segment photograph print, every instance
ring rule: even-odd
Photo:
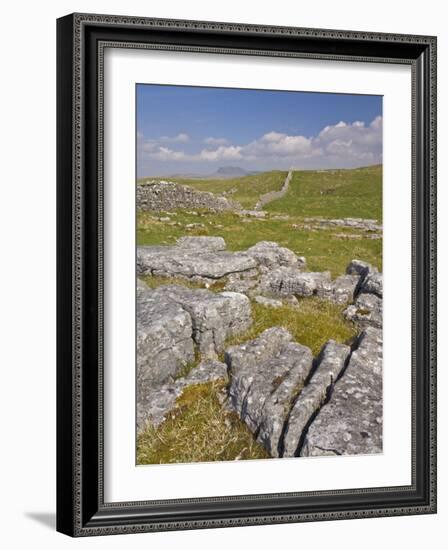
[[[136,88],[136,465],[266,459],[349,456],[383,453],[382,291],[382,96],[140,84]]]

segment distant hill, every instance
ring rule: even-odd
[[[252,174],[253,172],[248,171],[240,167],[232,166],[224,166],[226,167],[221,167],[217,169],[215,173],[216,175],[220,175],[226,177],[233,177],[244,176]]]
[[[259,171],[249,171],[237,166],[225,166],[218,168],[215,172],[208,174],[186,173],[173,174],[169,176],[165,176],[165,179],[190,179],[205,180],[222,179],[235,178],[253,175],[260,173]]]

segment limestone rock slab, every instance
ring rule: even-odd
[[[279,456],[279,444],[285,422],[293,400],[303,385],[312,367],[312,353],[308,348],[292,341],[292,336],[284,328],[274,327],[264,331],[259,337],[244,344],[227,348],[225,356],[230,374],[230,387],[229,392],[232,406],[249,428],[274,458]]]
[[[302,272],[295,268],[285,267],[280,267],[263,274],[258,289],[259,293],[268,295],[279,296],[298,295],[296,296],[308,297],[316,294],[325,285],[331,283],[330,272]]]
[[[136,326],[137,376],[138,380],[145,380],[155,384],[162,383],[174,376],[186,364],[194,359],[194,349],[192,336],[193,332],[193,326],[191,317],[180,304],[167,300],[160,300],[159,296],[150,290],[140,288],[137,303]]]
[[[382,299],[375,294],[365,293],[360,293],[354,303],[346,308],[343,313],[346,318],[361,327],[366,327],[371,326],[377,328],[382,328],[383,308]]]
[[[352,354],[345,373],[336,384],[330,400],[321,410],[310,426],[300,456],[341,455],[374,454],[382,452],[382,330],[369,327],[360,335],[358,347]]]
[[[156,276],[171,277],[179,277],[189,279],[199,278],[213,280],[220,279],[232,273],[243,272],[254,268],[258,265],[253,258],[243,253],[210,250],[206,248],[198,252],[198,248],[190,248],[182,246],[138,246],[137,251],[137,273]]]
[[[204,289],[192,289],[175,285],[166,285],[153,290],[153,296],[162,303],[175,303],[190,315],[192,326],[192,337],[203,357],[214,358],[223,350],[224,343],[227,338],[234,336],[248,329],[252,322],[250,302],[245,295],[233,292],[214,293]]]
[[[338,377],[344,369],[347,359],[350,353],[350,347],[331,340],[324,345],[317,360],[317,366],[309,383],[303,388],[295,402],[290,414],[285,432],[283,446],[283,457],[295,457],[308,424],[329,396]]]

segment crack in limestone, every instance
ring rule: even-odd
[[[345,359],[343,367],[335,379],[331,374],[330,380],[325,389],[325,396],[320,402],[316,408],[312,413],[305,424],[300,434],[293,456],[299,457],[306,442],[306,437],[311,426],[322,409],[326,404],[330,402],[336,382],[344,375],[348,366],[353,353],[359,346],[360,342],[360,335],[358,335],[355,341],[350,347],[350,352]],[[309,385],[325,357],[320,354],[313,362],[313,366],[306,380],[303,388],[296,396],[289,410],[288,415],[285,420],[278,446],[279,457],[283,457],[285,452],[285,441],[294,407],[300,399],[304,389]]]
[[[316,445],[315,446],[315,447],[324,452],[331,453],[336,454],[334,455],[342,456],[342,453],[336,450],[337,449],[326,448]]]
[[[180,272],[173,271],[167,272],[159,270],[156,268],[150,268],[145,270],[150,272],[143,272],[142,275],[157,277],[176,278],[176,277],[184,279],[188,281],[193,281],[200,279],[207,279],[211,280],[216,281],[222,280],[230,275],[240,274],[252,271],[253,270],[258,268],[255,264],[254,266],[243,269],[239,269],[226,272],[219,276],[198,274],[188,275],[184,273]],[[250,256],[246,256],[244,257],[250,258]]]

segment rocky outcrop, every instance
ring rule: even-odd
[[[312,367],[312,354],[308,348],[292,341],[290,333],[283,328],[274,327],[265,331],[256,339],[239,346],[233,346],[226,350],[225,359],[231,373],[231,382],[229,392],[232,405],[250,429],[273,457],[279,456],[279,444],[285,421],[290,409],[292,400],[303,385]]]
[[[305,218],[302,225],[296,225],[294,229],[300,228],[309,229],[337,228],[354,229],[369,232],[373,232],[382,233],[382,226],[376,219],[350,218],[335,219],[315,218]]]
[[[165,211],[174,210],[180,208],[194,208],[218,211],[235,210],[241,209],[241,206],[236,202],[224,197],[216,195],[212,193],[198,191],[190,187],[167,181],[159,181],[153,180],[137,185],[136,198],[137,209],[147,211]]]
[[[161,298],[160,292],[145,289],[140,281],[138,289],[137,310],[137,324],[136,346],[137,364],[137,380],[155,384],[160,384],[175,376],[182,367],[194,359],[193,324],[191,316],[178,302]]]
[[[313,359],[310,349],[293,340],[291,334],[282,327],[272,327],[253,340],[225,349],[226,340],[247,330],[252,324],[250,300],[244,293],[228,291],[215,293],[205,289],[193,289],[177,285],[164,285],[151,290],[141,281],[137,281],[137,416],[139,431],[149,423],[157,427],[176,405],[176,400],[190,384],[200,384],[230,376],[228,395],[231,406],[273,457],[280,457],[379,453],[382,449],[382,274],[368,264],[354,259],[347,268],[347,274],[332,280],[327,272],[304,272],[299,258],[290,251],[272,243],[261,242],[242,253],[230,253],[223,250],[224,242],[221,238],[184,238],[174,247],[149,247],[159,249],[174,249],[169,257],[175,266],[176,258],[204,258],[241,255],[250,267],[245,271],[228,274],[226,286],[242,285],[256,302],[266,307],[280,307],[286,303],[300,307],[297,297],[315,295],[338,303],[353,302],[344,309],[344,316],[358,325],[362,332],[352,347],[329,340],[323,347],[318,357]],[[180,379],[178,374],[196,360],[199,352],[202,363]],[[217,354],[224,352],[226,365],[217,361]]]
[[[196,368],[195,366],[185,377],[181,377],[174,381],[160,385],[142,384],[138,386],[137,405],[137,429],[140,433],[149,424],[155,427],[159,426],[167,417],[170,412],[176,407],[176,401],[186,388],[193,385],[202,384],[219,380],[227,380],[227,365],[215,360],[202,361]]]
[[[330,340],[323,348],[317,361],[317,365],[311,380],[300,393],[291,410],[286,427],[283,443],[283,456],[288,457],[297,456],[303,443],[303,439],[309,425],[323,404],[329,399],[335,383],[337,379],[341,374],[350,353],[350,347]]]
[[[175,246],[141,246],[137,248],[137,274],[142,275],[148,275],[170,277],[180,277],[192,280],[199,280],[211,282],[231,276],[235,277],[236,282],[242,275],[244,278],[258,276],[261,271],[266,271],[278,266],[287,266],[298,270],[305,268],[305,258],[296,256],[292,251],[273,242],[262,241],[242,252],[229,252],[225,250],[225,241],[220,237],[181,237]]]
[[[279,246],[276,242],[268,241],[261,241],[249,248],[245,253],[256,261],[258,267],[271,269],[277,267],[288,267],[302,270],[306,268],[306,261],[304,257],[298,257],[294,252],[287,248]]]
[[[383,287],[382,274],[377,272],[373,272],[368,274],[364,279],[361,287],[360,292],[374,294],[380,298],[384,297],[383,296]]]
[[[229,368],[230,383],[229,392],[232,407],[273,457],[313,456],[331,454],[366,454],[382,452],[382,334],[380,330],[369,327],[360,336],[353,352],[350,347],[331,340],[326,342],[315,362],[309,349],[293,341],[289,332],[279,327],[274,327],[265,331],[257,338],[241,345],[228,348],[225,354],[225,360]]]
[[[265,219],[267,215],[267,212],[262,210],[241,210],[235,213],[241,217],[244,217],[261,219]]]
[[[369,326],[360,337],[357,349],[352,353],[345,373],[336,384],[330,400],[321,410],[308,429],[300,456],[373,454],[382,452],[382,331]]]
[[[137,251],[137,274],[142,275],[148,275],[168,277],[178,277],[195,280],[214,281],[225,277],[231,274],[243,272],[257,267],[256,261],[250,256],[243,253],[211,250],[205,247],[200,250],[197,246],[190,248],[183,246],[138,246]]]
[[[359,307],[347,309],[347,318],[357,322],[356,311],[361,314],[364,309],[363,302],[373,299],[359,298],[360,293],[373,294],[382,300],[382,274],[365,262],[354,260],[348,265],[346,274],[331,280],[331,272],[307,272],[305,258],[298,256],[291,250],[269,241],[261,241],[244,251],[228,252],[223,237],[181,237],[175,246],[140,246],[137,250],[137,274],[142,275],[183,278],[187,280],[202,282],[207,287],[218,281],[222,281],[227,291],[243,293],[251,297],[260,296],[288,299],[292,296],[303,297],[317,296],[338,304],[354,304]],[[373,326],[379,325],[376,321],[381,312],[379,304],[375,309]],[[361,302],[356,302],[357,296]]]
[[[203,357],[215,358],[223,349],[225,340],[247,330],[252,323],[250,301],[244,294],[229,292],[214,293],[205,289],[192,289],[175,285],[165,285],[152,290],[148,290],[145,296],[149,295],[151,300],[156,302],[162,310],[164,306],[168,311],[174,305],[190,318],[190,337]]]
[[[383,313],[382,304],[382,298],[379,298],[376,294],[362,293],[358,295],[358,296],[354,304],[348,306],[343,313],[346,319],[355,323],[362,328],[370,326],[377,328],[382,328],[382,322]]]
[[[353,302],[360,283],[360,277],[357,275],[342,275],[331,281],[323,280],[316,288],[316,295],[324,299],[326,299],[338,304],[343,304]]]
[[[257,291],[261,294],[276,296],[282,296],[295,295],[304,297],[308,297],[315,294],[326,284],[331,284],[330,272],[301,272],[294,268],[288,267],[279,267],[262,275]]]
[[[292,178],[293,172],[289,171],[286,177],[281,189],[278,191],[272,191],[262,195],[257,202],[255,206],[255,210],[261,210],[267,204],[273,201],[281,198],[286,195],[288,191],[290,182]]]
[[[353,259],[348,265],[346,269],[346,273],[350,275],[359,275],[361,278],[361,283],[366,276],[371,273],[378,271],[369,264],[370,263],[365,262],[355,259]]]
[[[352,273],[357,273],[359,276],[359,284],[357,290],[357,296],[353,304],[349,305],[344,312],[344,316],[349,320],[364,328],[370,326],[381,329],[383,312],[382,307],[383,293],[382,274],[368,264],[354,259],[347,268],[347,272]]]

